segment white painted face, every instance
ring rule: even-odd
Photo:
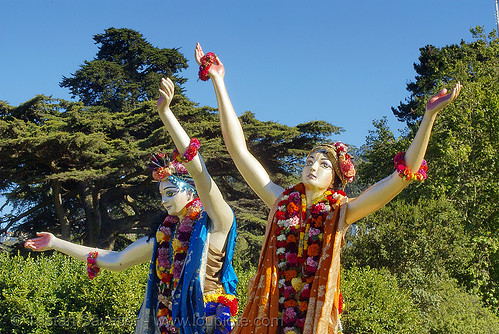
[[[309,155],[305,163],[305,165],[302,171],[301,180],[305,186],[306,189],[322,190],[325,191],[329,188],[332,183],[334,179],[334,171],[332,165],[332,163],[328,157],[327,154],[320,151],[316,151]]]
[[[159,191],[162,197],[162,204],[166,209],[170,215],[174,215],[179,216],[184,208],[193,198],[192,193],[186,190],[181,190],[175,185],[168,180],[166,181],[161,181],[159,187]]]

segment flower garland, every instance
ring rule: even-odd
[[[180,223],[177,216],[168,215],[157,231],[156,236],[158,244],[157,252],[156,269],[157,274],[160,280],[158,295],[158,308],[157,315],[161,334],[168,333],[178,333],[178,329],[173,325],[173,321],[171,313],[171,299],[179,280],[184,264],[186,257],[193,228],[202,210],[202,205],[200,200],[197,198],[188,203],[184,209],[184,217]]]
[[[417,172],[413,174],[411,170],[405,163],[405,152],[403,151],[396,154],[394,158],[394,164],[397,171],[400,177],[406,180],[411,181],[413,180],[421,182],[427,178],[427,163],[425,159],[423,159],[420,167]]]
[[[339,141],[334,144],[338,158],[339,168],[346,182],[349,183],[353,182],[354,176],[355,178],[356,173],[351,157],[348,153],[348,147],[344,144]]]
[[[199,69],[198,75],[200,80],[205,81],[206,81],[210,78],[209,74],[209,70],[212,64],[218,64],[215,53],[209,52],[203,56],[200,60],[201,63]]]
[[[200,147],[200,143],[198,139],[194,138],[192,138],[188,147],[184,154],[181,157],[176,147],[173,151],[172,155],[173,159],[177,161],[178,162],[183,162],[185,163],[191,161],[196,155]]]
[[[96,264],[96,259],[98,255],[98,251],[92,251],[88,254],[87,259],[87,272],[88,276],[90,279],[94,279],[97,275],[99,273],[100,269]]]
[[[277,222],[277,248],[279,280],[279,310],[283,323],[282,332],[286,334],[297,334],[303,332],[312,282],[317,271],[322,250],[324,223],[328,214],[345,194],[342,190],[336,192],[331,190],[326,191],[323,196],[314,201],[310,210],[310,214],[307,221],[307,207],[304,187],[302,183],[284,191],[282,199],[278,204],[278,209],[275,215]]]
[[[216,292],[214,293],[208,293],[203,296],[203,297],[205,304],[212,303],[219,303],[229,307],[230,312],[231,316],[235,316],[237,315],[238,307],[238,301],[235,295],[228,294]]]

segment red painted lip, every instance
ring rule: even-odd
[[[316,176],[313,174],[311,173],[307,175],[307,179],[308,178],[316,179]]]

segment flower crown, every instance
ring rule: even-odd
[[[172,176],[181,177],[190,176],[187,170],[183,164],[175,159],[171,160],[169,158],[165,153],[162,152],[151,155],[149,164],[148,168],[152,170],[152,175],[155,180],[160,181],[164,181],[168,180]]]
[[[183,164],[175,159],[170,160],[168,156],[164,153],[156,153],[151,156],[149,165],[149,169],[151,169],[153,178],[158,181],[169,181],[181,190],[192,192],[193,194],[197,194],[194,181]]]
[[[326,151],[327,154],[332,163],[335,174],[341,179],[343,189],[347,184],[352,182],[356,174],[355,168],[352,161],[351,157],[348,153],[348,147],[343,143],[339,141],[333,144],[324,144],[314,147],[309,154],[319,151]]]

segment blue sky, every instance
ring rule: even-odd
[[[97,48],[91,37],[110,27],[127,27],[138,31],[156,47],[178,48],[189,60],[190,67],[181,74],[187,78],[186,93],[190,99],[202,105],[216,106],[212,84],[198,81],[193,51],[198,40],[206,51],[217,52],[226,67],[226,84],[237,114],[250,110],[261,120],[270,120],[292,125],[313,120],[325,120],[345,129],[343,134],[334,139],[359,146],[363,144],[374,119],[386,116],[393,131],[404,127],[391,113],[390,107],[396,106],[407,97],[406,84],[414,79],[413,63],[417,62],[420,47],[430,44],[438,47],[472,40],[469,29],[477,25],[484,26],[488,33],[495,28],[494,0],[384,1],[279,1],[275,0],[233,1],[124,1],[13,0],[1,2],[0,39],[0,99],[16,106],[40,93],[70,100],[69,90],[58,86],[61,79],[74,73],[85,60],[90,60],[96,55]]]

